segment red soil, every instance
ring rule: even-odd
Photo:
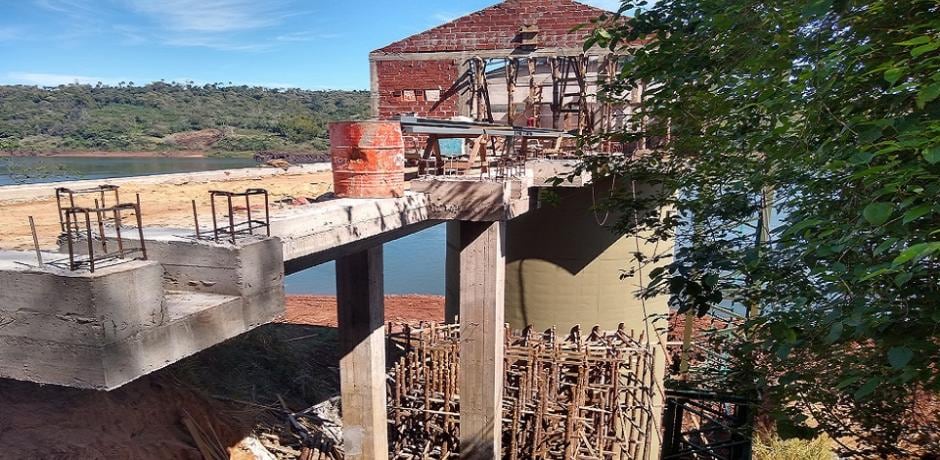
[[[397,322],[413,321],[444,321],[444,298],[440,296],[416,295],[394,295],[385,297],[385,320]],[[287,296],[286,307],[285,323],[326,326],[337,327],[337,319],[336,298],[331,296],[301,295]]]

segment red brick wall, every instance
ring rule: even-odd
[[[456,61],[452,60],[386,61],[376,61],[376,76],[378,84],[378,118],[389,119],[404,113],[416,113],[420,116],[440,118],[448,118],[458,115],[458,95],[449,93],[458,77],[459,69]],[[433,101],[435,91],[439,93],[439,100]]]
[[[504,49],[511,49],[518,46],[518,29],[524,25],[537,25],[539,29],[537,36],[539,48],[548,47],[581,48],[590,32],[590,26],[572,33],[571,29],[578,25],[587,23],[603,14],[603,10],[569,0],[508,0],[504,2],[457,19],[451,22],[407,38],[382,48],[378,52],[401,53]]]

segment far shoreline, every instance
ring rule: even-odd
[[[237,156],[232,157],[224,156],[212,156],[208,152],[200,150],[149,151],[110,151],[92,150],[88,151],[74,150],[68,151],[38,152],[0,152],[0,158],[241,158]]]

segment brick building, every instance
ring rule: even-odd
[[[630,110],[598,102],[595,97],[597,82],[615,73],[618,67],[618,57],[608,50],[595,47],[585,52],[583,45],[590,33],[590,27],[572,31],[577,26],[595,20],[609,12],[570,0],[506,0],[495,5],[391,44],[370,53],[373,117],[391,119],[403,114],[440,118],[460,116],[506,124],[584,131],[616,125]]]

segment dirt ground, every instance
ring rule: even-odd
[[[276,175],[254,180],[205,181],[201,180],[181,183],[143,184],[122,185],[119,190],[122,202],[134,201],[136,193],[140,194],[143,222],[145,226],[158,226],[171,227],[178,226],[193,227],[191,200],[196,199],[201,228],[211,226],[209,190],[243,191],[248,188],[266,188],[270,194],[272,214],[279,208],[292,205],[281,201],[297,198],[315,198],[333,189],[331,172]],[[24,250],[32,248],[32,240],[27,218],[32,215],[36,223],[40,246],[45,249],[54,250],[59,232],[59,225],[53,185],[49,185],[47,192],[33,200],[22,202],[7,202],[0,200],[0,227],[3,231],[0,235],[0,248]],[[95,196],[85,194],[81,200],[93,200]],[[252,208],[256,209],[255,202],[262,206],[262,200],[253,201]],[[94,204],[78,201],[78,206]],[[244,204],[235,210],[244,210]],[[132,220],[134,216],[126,216]]]

